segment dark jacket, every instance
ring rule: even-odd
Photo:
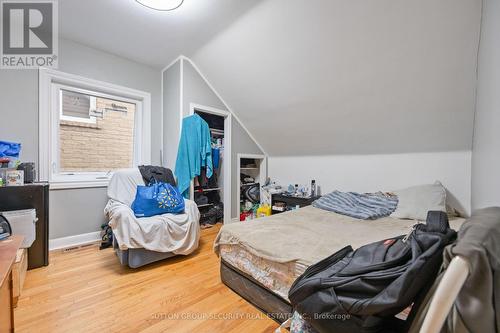
[[[150,183],[152,179],[154,179],[159,182],[169,183],[173,186],[177,186],[176,185],[175,179],[171,170],[170,169],[158,166],[150,166],[152,165],[145,166],[143,165],[138,167],[146,185]]]

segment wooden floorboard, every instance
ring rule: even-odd
[[[219,267],[219,260],[212,250],[213,241],[220,227],[202,230],[199,249],[191,255],[175,257],[137,269],[122,267],[112,249],[99,251],[97,245],[68,252],[50,252],[50,266],[28,271],[22,294],[15,312],[16,332],[124,332],[250,332],[272,332],[279,326],[220,282]]]

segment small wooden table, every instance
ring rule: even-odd
[[[20,235],[13,235],[7,239],[0,241],[0,332],[14,332],[14,318],[13,295],[12,267],[14,264],[16,257],[17,251],[21,245],[24,237]]]

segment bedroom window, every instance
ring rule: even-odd
[[[59,161],[54,161],[61,175],[73,175],[77,173],[100,172],[111,172],[117,169],[134,167],[134,141],[136,103],[128,101],[121,101],[119,96],[99,97],[96,92],[90,92],[74,91],[74,88],[57,85],[53,85],[59,95],[59,119],[57,148]]]
[[[109,180],[115,170],[150,163],[150,143],[149,98],[149,94],[118,86],[82,78],[50,70],[42,70],[40,74],[40,180],[50,182],[52,188],[106,187]]]

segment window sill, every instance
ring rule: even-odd
[[[57,190],[72,189],[95,188],[100,188],[107,187],[109,184],[109,179],[104,180],[84,181],[72,181],[58,182],[56,181],[50,182],[50,190]]]
[[[100,127],[97,123],[85,122],[74,121],[64,120],[60,120],[60,125],[63,126],[80,127],[85,128],[96,129],[100,129]]]

